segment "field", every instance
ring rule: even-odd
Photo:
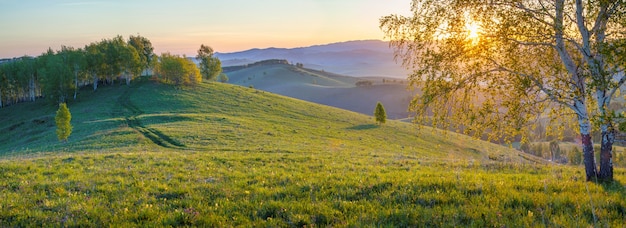
[[[411,124],[395,121],[379,126],[369,116],[280,96],[250,88],[217,83],[205,83],[194,88],[176,88],[143,79],[129,86],[107,86],[94,93],[85,89],[81,100],[69,104],[74,131],[68,143],[56,142],[53,125],[54,107],[43,102],[27,103],[0,109],[0,149],[3,153],[0,162],[0,225],[5,226],[204,226],[214,227],[243,226],[297,227],[308,226],[360,227],[367,226],[520,227],[527,226],[576,227],[600,226],[622,227],[626,221],[626,172],[620,168],[615,171],[617,182],[610,184],[585,183],[582,167],[556,165],[511,149],[459,135],[426,128],[419,130]]]

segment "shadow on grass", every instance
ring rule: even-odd
[[[616,180],[615,180],[611,182],[605,181],[600,181],[599,180],[598,185],[601,185],[605,192],[609,193],[613,193],[623,195],[621,196],[626,197],[626,187],[620,182]]]
[[[363,125],[359,125],[351,127],[345,128],[348,130],[367,130],[372,129],[379,128],[379,126],[375,124],[361,124]]]
[[[610,194],[617,194],[621,196],[622,198],[626,198],[626,187],[620,182],[616,180],[615,180],[611,182],[600,182],[597,184],[601,185],[605,192],[609,193]],[[610,202],[604,207],[609,208],[609,210],[615,211],[623,216],[626,216],[626,206],[621,203],[617,202]]]
[[[140,121],[138,117],[144,113],[141,109],[131,102],[130,98],[133,91],[141,85],[139,83],[135,83],[128,89],[123,93],[122,93],[118,99],[120,106],[131,112],[126,115],[125,119],[129,127],[135,129],[143,135],[154,143],[162,147],[168,148],[181,147],[185,147],[185,145],[179,142],[168,136],[162,132],[156,129],[147,127]],[[158,117],[157,120],[165,121],[168,122],[189,119],[186,117]]]

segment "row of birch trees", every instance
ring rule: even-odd
[[[62,46],[60,50],[49,49],[37,57],[26,56],[5,61],[0,64],[0,108],[6,106],[22,102],[34,101],[43,98],[55,103],[64,103],[71,99],[77,99],[79,88],[91,85],[95,92],[101,85],[110,85],[117,82],[129,84],[132,80],[153,67],[157,61],[150,40],[139,35],[131,36],[126,40],[121,36],[90,43],[81,49],[67,46]]]

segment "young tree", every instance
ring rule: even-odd
[[[228,82],[229,78],[228,77],[225,73],[220,73],[217,78],[217,81],[224,83]]]
[[[202,44],[197,54],[196,58],[199,62],[200,70],[201,74],[208,80],[213,80],[222,72],[221,63],[219,59],[215,56],[212,48],[203,44]]]
[[[56,113],[55,120],[57,128],[56,131],[57,136],[60,141],[62,141],[67,142],[68,138],[70,135],[72,131],[72,126],[70,122],[71,120],[71,114],[65,103],[60,103],[59,108]]]
[[[386,112],[381,102],[377,102],[375,109],[374,114],[375,119],[378,124],[384,124],[386,121],[387,115],[386,117]]]
[[[422,94],[414,98],[410,109],[416,112],[416,120],[423,123],[431,119],[435,126],[446,128],[464,126],[466,133],[476,135],[488,134],[491,139],[509,139],[520,134],[526,140],[533,119],[540,118],[547,110],[553,121],[558,123],[557,129],[567,129],[564,120],[576,124],[583,143],[582,147],[587,180],[601,179],[613,180],[611,153],[616,131],[623,118],[610,108],[612,99],[616,92],[626,81],[624,71],[626,67],[626,1],[506,0],[479,0],[475,1],[449,0],[440,1],[414,0],[411,8],[413,16],[392,15],[381,18],[380,24],[396,50],[396,57],[403,60],[404,65],[414,69],[408,80],[422,89]],[[597,171],[591,134],[594,122],[599,127],[602,138],[601,143],[600,169]],[[561,117],[574,117],[560,121],[554,121]],[[433,117],[427,117],[427,113],[433,113]]]

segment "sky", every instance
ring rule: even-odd
[[[157,54],[165,52],[194,56],[201,44],[210,45],[216,52],[231,52],[257,48],[266,48],[270,47],[291,48],[353,40],[384,39],[384,35],[379,28],[379,18],[392,14],[410,15],[410,0],[175,0],[23,0],[0,0],[0,58],[16,57],[25,55],[36,56],[51,48],[56,51],[62,46],[83,47],[87,44],[121,35],[126,39],[131,35],[141,35],[151,40]]]

